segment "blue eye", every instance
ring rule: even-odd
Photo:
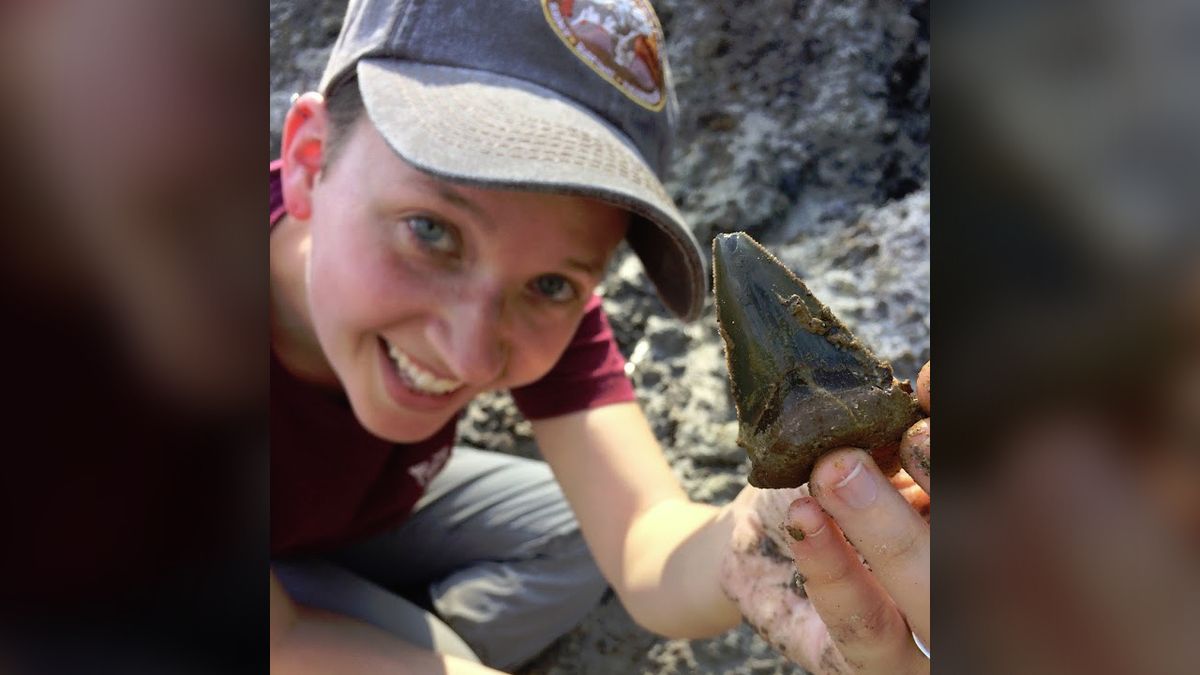
[[[574,300],[577,296],[576,289],[567,279],[560,275],[548,274],[539,277],[532,282],[533,288],[539,295],[556,302],[566,303]]]
[[[415,216],[405,219],[410,230],[420,243],[429,248],[442,253],[454,253],[457,247],[457,242],[450,228],[430,218],[422,216]]]

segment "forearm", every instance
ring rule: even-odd
[[[720,571],[732,529],[732,519],[720,508],[679,499],[661,501],[638,517],[629,531],[624,552],[625,574],[618,592],[630,615],[643,627],[669,637],[698,638],[716,635],[737,625],[741,619],[739,611],[721,590]]]
[[[634,403],[613,405],[534,423],[535,436],[573,508],[598,565],[635,620],[650,631],[673,637],[701,637],[715,635],[737,624],[740,617],[734,605],[723,595],[718,574],[727,555],[732,519],[721,509],[688,501],[639,408]]]

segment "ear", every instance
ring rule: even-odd
[[[284,124],[281,147],[281,181],[285,208],[290,216],[303,220],[309,218],[312,212],[312,191],[323,165],[329,124],[328,114],[323,97],[316,92],[309,92],[299,97],[288,111]]]

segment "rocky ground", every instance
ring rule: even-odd
[[[899,377],[912,378],[929,355],[929,27],[927,2],[912,0],[658,0],[655,4],[666,33],[682,113],[668,188],[705,247],[717,232],[748,230],[807,281],[815,294],[882,357],[891,360]],[[635,257],[621,253],[603,287],[604,301],[640,399],[675,472],[693,499],[718,504],[728,501],[745,485],[746,455],[735,444],[737,422],[727,389],[723,350],[711,309],[689,326],[671,319],[655,296]],[[662,640],[638,628],[611,595],[578,627],[523,671],[530,675],[724,673],[798,673],[745,626],[712,640]],[[341,20],[345,0],[298,2],[271,0],[271,153],[277,153],[279,131],[290,93],[314,88]],[[465,442],[501,451],[535,455],[528,427],[505,394],[476,402],[459,428]]]

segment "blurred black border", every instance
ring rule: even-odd
[[[243,385],[237,400],[194,400],[165,392],[128,348],[126,327],[114,314],[84,251],[65,245],[71,211],[63,166],[47,165],[22,107],[39,94],[25,77],[56,64],[20,62],[21,49],[121,64],[125,45],[107,40],[108,25],[71,25],[74,3],[9,3],[0,7],[0,32],[7,97],[0,116],[0,198],[9,221],[0,233],[0,353],[5,354],[0,480],[0,673],[260,673],[268,671],[268,524],[269,494],[267,416],[267,230],[264,219],[267,182],[261,152],[268,143],[268,5],[225,0],[201,8],[188,3],[148,5],[134,0],[119,6],[140,16],[149,9],[163,32],[153,38],[198,40],[181,48],[179,62],[193,70],[166,73],[166,83],[189,85],[188,77],[209,77],[201,106],[172,121],[191,131],[214,119],[223,137],[190,139],[196,147],[212,144],[222,149],[199,169],[182,156],[174,162],[190,189],[172,191],[160,204],[167,228],[217,223],[249,245],[236,260],[199,270],[202,282],[235,289],[226,299],[252,311],[227,313],[228,331],[261,358],[238,366]],[[26,23],[88,33],[92,46],[16,44],[27,38]],[[128,87],[133,105],[151,109],[163,95],[145,81],[121,82],[122,73],[101,73]],[[96,130],[105,128],[86,90],[68,99],[80,109],[65,118],[96,121]],[[117,4],[91,8],[115,13]],[[187,255],[204,241],[184,245]],[[192,231],[203,240],[209,230]]]
[[[957,566],[974,524],[958,516],[959,506],[974,497],[999,463],[1006,430],[1058,404],[1082,402],[1144,420],[1138,405],[1166,372],[1184,334],[1171,304],[1195,261],[1194,191],[1164,192],[1122,224],[1119,200],[1104,208],[1124,184],[1195,186],[1195,119],[1188,114],[1196,72],[1193,23],[1162,18],[1179,7],[1154,0],[1123,16],[1115,3],[944,3],[932,11],[932,287],[938,315],[931,348],[938,360],[939,497],[933,524],[933,608],[939,635],[936,673],[986,672],[974,657],[976,610],[961,591],[971,584],[1005,583]],[[4,228],[1,350],[10,359],[5,369],[3,498],[5,551],[0,568],[0,670],[7,672],[262,672],[267,669],[267,536],[269,490],[265,404],[215,419],[183,413],[132,378],[109,319],[87,300],[86,274],[57,277],[46,269],[78,270],[74,259],[43,258],[56,197],[30,179],[22,158],[9,152],[0,163],[2,201],[15,227]],[[268,44],[262,40],[233,57],[258,85],[232,88],[214,104],[237,118],[242,139],[217,172],[246,178],[257,191],[267,117]],[[1041,142],[1027,152],[997,129],[1033,108],[1052,115],[1044,139],[1068,141],[1103,122],[1094,142],[1065,143],[1077,157],[1063,157]],[[1136,92],[1093,105],[1046,106],[1110,75]],[[240,31],[267,35],[268,7],[242,9]],[[252,228],[262,225],[261,201],[249,200],[236,217]],[[1129,83],[1120,79],[1155,51],[1181,48],[1177,58],[1167,51]],[[1123,119],[1105,116],[1132,100],[1149,102]],[[1041,89],[1003,90],[1022,81],[1022,67]],[[1104,170],[1106,142],[1123,173]],[[1176,95],[1183,104],[1155,106],[1159,91]],[[11,120],[1,121],[0,136],[21,134]],[[1113,216],[1114,226],[1100,229],[1096,214]],[[1170,80],[1175,71],[1194,75],[1191,83]],[[268,292],[264,246],[260,291]],[[1081,157],[1083,163],[1069,182],[1062,178]]]
[[[1030,598],[1017,613],[1000,616],[976,602],[978,589],[997,588],[1020,595],[1025,577],[1038,578],[1037,556],[1001,533],[1019,525],[1004,512],[1022,501],[1022,481],[1038,478],[1021,465],[1029,455],[1011,455],[1014,436],[1059,415],[1098,420],[1089,430],[1105,442],[1089,456],[1126,471],[1129,492],[1159,498],[1150,476],[1154,456],[1131,438],[1160,449],[1185,440],[1169,435],[1169,411],[1183,404],[1163,388],[1180,372],[1197,335],[1187,300],[1197,281],[1197,188],[1200,184],[1200,65],[1194,37],[1200,18],[1194,3],[1148,2],[1133,5],[1096,0],[1087,2],[941,3],[932,13],[931,298],[938,311],[930,348],[937,360],[938,499],[933,518],[933,612],[938,634],[936,673],[1012,672],[985,657],[1000,646],[1008,664],[1025,663],[1024,672],[1095,672],[1073,668],[1089,658],[1138,659],[1147,654],[1132,636],[1126,644],[1087,636],[1087,626],[1059,626],[1085,635],[1083,645],[1065,640],[1055,646],[1004,643],[1004,637],[1078,599],[1063,593]],[[1069,529],[1060,531],[1058,556],[1075,561],[1067,576],[1111,575],[1105,551],[1080,548]],[[1141,628],[1180,614],[1145,604],[1126,617],[1091,616],[1096,623],[1135,621]],[[969,560],[1006,560],[1014,548],[1022,564],[974,565]],[[1177,643],[1178,654],[1158,656],[1164,673],[1172,659],[1195,648]]]

